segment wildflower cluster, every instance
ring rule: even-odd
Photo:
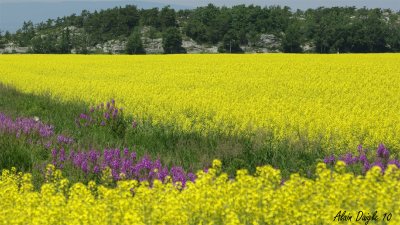
[[[44,123],[37,118],[33,118],[19,117],[14,120],[10,117],[0,112],[0,135],[8,135],[12,136],[29,144],[43,146],[49,150],[51,146],[64,145],[70,145],[75,142],[72,138],[65,135],[56,135],[54,131],[54,126]]]
[[[5,169],[0,177],[0,223],[5,224],[159,224],[337,224],[334,218],[340,210],[356,214],[359,210],[367,212],[391,213],[390,224],[400,224],[400,191],[396,188],[400,186],[400,170],[390,164],[383,175],[379,166],[372,167],[365,176],[357,176],[342,171],[345,162],[339,161],[335,164],[336,170],[331,172],[323,162],[317,165],[317,177],[314,181],[294,173],[284,184],[280,186],[280,171],[268,166],[258,167],[256,175],[251,175],[245,170],[239,170],[235,179],[229,179],[227,175],[220,171],[220,161],[215,161],[207,173],[199,170],[195,184],[189,181],[184,188],[177,184],[155,180],[151,187],[147,181],[139,182],[135,180],[118,181],[116,188],[110,188],[91,182],[86,185],[79,183],[72,184],[62,177],[61,172],[48,165],[48,180],[37,192],[33,188],[30,174],[17,173],[15,169],[9,171]],[[384,224],[383,219],[379,217],[379,223]]]
[[[130,152],[128,148],[121,149],[105,149],[102,151],[92,149],[88,151],[82,150],[78,151],[70,150],[67,156],[64,148],[54,148],[52,151],[52,164],[58,168],[62,169],[66,166],[70,166],[74,170],[84,173],[85,176],[90,177],[101,177],[105,170],[110,170],[112,181],[129,180],[148,181],[151,185],[155,179],[166,182],[168,177],[171,178],[173,183],[180,182],[184,187],[187,181],[194,181],[196,176],[192,173],[186,173],[181,167],[175,166],[169,169],[161,164],[160,160],[152,161],[149,156],[145,156],[140,159],[137,158],[137,154],[134,152]]]
[[[2,113],[0,113],[0,132],[14,134],[18,139],[22,135],[28,137],[32,137],[47,138],[54,135],[54,127],[50,125],[45,124],[40,121],[33,118],[29,118],[19,117],[14,120]]]
[[[105,104],[103,102],[95,107],[92,106],[87,113],[81,113],[76,119],[75,117],[75,122],[78,127],[106,127],[110,129],[115,135],[122,137],[124,136],[128,125],[128,121],[126,119],[123,114],[123,108],[119,108],[117,107],[114,99],[112,99]]]
[[[364,174],[373,167],[376,166],[380,167],[382,172],[384,173],[386,169],[387,169],[389,165],[393,165],[400,169],[400,161],[395,158],[390,158],[390,151],[381,143],[376,150],[376,155],[369,160],[367,156],[368,150],[363,148],[360,144],[358,147],[358,155],[355,156],[351,153],[347,153],[344,155],[337,157],[332,155],[325,157],[324,162],[329,165],[333,165],[339,160],[344,161],[348,168],[353,171],[357,173],[361,169],[362,174]]]

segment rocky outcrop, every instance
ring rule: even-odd
[[[18,54],[24,53],[28,53],[29,49],[29,47],[21,47],[17,45],[14,43],[9,43],[4,45],[6,46],[2,49],[0,49],[0,53],[2,54],[13,53],[20,53]]]
[[[264,53],[275,52],[279,52],[279,51],[281,44],[281,40],[276,36],[272,34],[261,34],[257,42],[251,43],[250,42],[248,46],[241,46],[241,48],[245,51],[243,52],[254,53]]]
[[[218,48],[217,46],[209,45],[202,45],[198,44],[193,40],[189,38],[188,37],[185,41],[184,39],[181,46],[187,50],[187,53],[217,53]]]
[[[160,54],[164,53],[164,51],[162,45],[162,38],[158,38],[152,39],[146,37],[142,37],[143,46],[147,54]]]
[[[90,53],[91,52],[98,53],[120,54],[125,52],[126,41],[114,40],[110,40],[102,44],[98,44],[94,47],[89,48]]]
[[[272,34],[261,34],[257,41],[241,47],[245,53],[260,53],[279,52],[281,42],[279,38]],[[97,53],[101,54],[105,53],[110,54],[125,54],[126,40],[109,40],[109,41],[88,48],[89,53]],[[190,38],[185,36],[184,37],[182,43],[182,47],[186,49],[187,53],[191,54],[208,53],[218,53],[218,45],[199,44]],[[162,38],[150,38],[148,34],[149,31],[146,27],[141,30],[143,46],[147,54],[163,54],[164,52],[162,45]],[[27,47],[20,47],[13,43],[8,43],[4,49],[0,49],[0,53],[27,53],[30,49]],[[83,34],[83,30],[72,26],[68,27],[71,32],[72,38],[79,38],[79,36]],[[303,48],[310,51],[312,50],[312,45],[305,45]],[[71,53],[75,53],[80,52],[76,49],[72,49]]]

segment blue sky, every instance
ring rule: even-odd
[[[323,6],[335,6],[354,5],[360,7],[364,6],[371,7],[375,7],[392,8],[398,10],[400,9],[400,4],[399,0],[246,0],[248,1],[240,0],[216,0],[212,1],[202,0],[141,0],[141,2],[147,2],[169,4],[181,5],[193,7],[201,5],[205,5],[211,2],[217,5],[222,5],[249,4],[266,5],[277,4],[288,5],[294,8],[305,8]],[[0,3],[9,2],[50,2],[75,2],[81,0],[0,0]],[[92,0],[85,0],[92,2],[117,2],[120,0],[104,0],[100,1]]]
[[[178,9],[187,8],[193,8],[206,5],[210,3],[220,6],[224,5],[229,6],[240,4],[252,4],[264,6],[269,5],[285,5],[289,6],[293,9],[299,9],[316,8],[322,6],[328,7],[335,6],[350,6],[374,8],[390,8],[396,11],[400,10],[400,0],[245,0],[216,0],[212,1],[204,0],[139,0],[135,1],[131,0],[104,0],[100,1],[92,0],[0,0],[0,31],[8,30],[14,32],[21,27],[23,21],[31,20],[35,23],[46,20],[49,18],[55,18],[69,15],[73,13],[79,14],[84,9],[91,11],[119,6],[123,6],[127,4],[134,4],[141,8],[162,7],[166,5],[170,5],[174,8]]]

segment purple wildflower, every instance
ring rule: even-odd
[[[129,155],[129,149],[128,148],[124,148],[124,157],[128,157]]]
[[[131,155],[131,160],[134,161],[136,160],[136,152],[132,152]]]
[[[51,151],[52,155],[52,160],[53,158],[52,164],[55,165],[56,165],[57,161],[57,149],[55,148]]]
[[[100,173],[100,170],[99,166],[95,165],[93,168],[93,173],[97,174]]]
[[[358,162],[358,158],[357,157],[353,157],[352,153],[348,153],[343,157],[341,157],[341,161],[342,159],[347,165],[351,165],[356,163]]]
[[[400,161],[396,159],[393,159],[389,161],[388,164],[396,165],[400,170]]]
[[[188,179],[192,182],[194,182],[196,178],[196,175],[192,173],[188,173],[187,175]]]
[[[88,165],[86,160],[83,160],[81,166],[82,171],[86,174],[88,173]]]
[[[334,164],[336,160],[334,155],[333,154],[330,156],[325,157],[324,162],[326,164],[334,165],[332,164]]]
[[[385,169],[386,169],[384,165],[381,161],[377,161],[373,163],[372,163],[370,167],[371,168],[375,166],[377,166],[381,168],[382,173],[384,173]]]
[[[64,162],[66,159],[65,154],[65,150],[66,149],[62,148],[60,150],[60,158],[59,158],[61,162]]]
[[[389,152],[383,144],[380,144],[377,150],[377,156],[384,159],[388,159],[390,154]]]
[[[107,120],[111,119],[110,118],[110,116],[108,112],[105,112],[104,114],[104,118]]]

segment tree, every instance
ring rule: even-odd
[[[20,46],[27,46],[30,44],[31,40],[35,35],[35,32],[33,22],[31,21],[26,22],[24,21],[21,29],[17,31],[18,41]]]
[[[159,17],[160,17],[160,21],[162,29],[164,30],[170,27],[175,27],[177,26],[175,10],[170,8],[170,6],[167,6],[161,9]]]
[[[163,38],[162,43],[165,55],[166,54],[171,54],[182,53],[186,53],[186,51],[182,46],[182,37],[179,30],[177,28],[173,27],[169,28],[163,33]]]
[[[291,53],[298,53],[302,52],[301,44],[302,40],[302,36],[299,23],[296,22],[292,22],[286,31],[282,40],[282,49],[284,52]]]
[[[152,40],[155,40],[153,39],[157,38],[157,32],[156,28],[155,28],[152,26],[150,26],[148,31],[147,33],[147,37]]]
[[[44,54],[55,53],[59,52],[59,49],[55,46],[57,46],[57,36],[52,33],[50,33],[48,34],[39,36],[35,36],[32,40],[32,51],[35,53],[42,53]]]
[[[218,52],[223,53],[243,53],[243,51],[240,46],[240,41],[235,31],[231,30],[226,34],[225,34],[221,45],[219,46],[218,51]]]
[[[257,43],[258,41],[259,43],[260,38],[260,34],[253,29],[249,29],[251,30],[246,34],[246,39],[248,40],[248,44],[253,47],[256,47]]]
[[[74,46],[76,53],[81,54],[88,54],[89,52],[89,37],[86,32],[82,32],[76,35],[73,35],[72,42],[72,46]]]
[[[145,49],[143,47],[143,43],[142,43],[140,30],[137,28],[136,27],[130,36],[129,37],[126,46],[126,52],[129,54],[143,54],[145,53]]]
[[[6,31],[4,37],[6,41],[6,42],[10,42],[12,38],[12,36],[10,32],[8,31]]]
[[[140,13],[141,17],[140,19],[141,21],[141,25],[147,26],[151,26],[155,28],[159,28],[161,27],[158,8],[153,8],[151,9],[142,9]]]
[[[3,38],[1,29],[0,31],[0,48],[4,48],[5,46],[5,38]]]
[[[69,28],[67,26],[67,28],[63,30],[61,38],[60,47],[60,53],[64,53],[63,54],[67,53],[71,53],[72,46],[71,41]]]

